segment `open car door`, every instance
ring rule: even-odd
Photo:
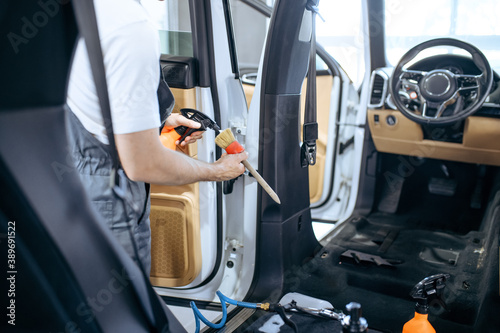
[[[260,14],[272,16],[258,74],[250,81],[244,79],[242,88],[233,28],[238,23],[230,21],[232,14],[229,1],[218,3],[206,2],[204,6],[190,4],[164,5],[168,16],[184,15],[183,26],[167,26],[168,31],[162,32],[165,55],[161,58],[165,76],[176,97],[176,110],[186,107],[196,108],[214,119],[223,129],[230,128],[249,153],[249,161],[263,176],[280,197],[282,205],[275,204],[248,174],[225,184],[204,183],[179,187],[152,186],[153,264],[152,280],[159,293],[167,297],[186,298],[196,295],[197,300],[215,301],[215,290],[220,289],[227,295],[240,300],[268,287],[262,274],[283,276],[288,269],[312,254],[318,246],[311,227],[314,220],[331,223],[347,217],[356,198],[356,184],[364,137],[364,117],[357,90],[342,68],[321,46],[317,46],[317,116],[319,129],[316,165],[303,168],[300,163],[301,132],[305,100],[312,29],[312,12],[306,8],[307,1],[294,2],[276,1],[274,9],[251,1],[244,1]],[[212,162],[219,152],[213,144],[213,133],[209,130],[190,154]]]

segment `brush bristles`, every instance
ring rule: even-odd
[[[229,128],[227,128],[218,135],[215,139],[215,143],[220,147],[225,150],[232,142],[236,141],[236,140],[233,134]]]

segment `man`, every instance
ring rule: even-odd
[[[138,0],[95,0],[95,6],[104,61],[116,144],[122,166],[128,178],[130,203],[123,202],[115,196],[109,186],[111,163],[108,142],[84,42],[80,39],[74,58],[68,90],[68,104],[72,112],[69,117],[71,146],[72,154],[81,177],[96,208],[125,249],[136,261],[141,263],[148,275],[150,270],[150,238],[148,193],[144,183],[179,185],[202,181],[221,181],[235,178],[244,172],[244,166],[240,163],[247,158],[247,154],[225,155],[213,164],[193,159],[181,153],[164,148],[158,136],[158,129],[161,124],[157,96],[160,73],[159,61],[160,51],[158,32],[150,23],[146,12]],[[172,128],[181,125],[198,129],[199,124],[174,113],[166,119],[165,127]],[[196,141],[202,134],[198,132],[189,137],[181,145]],[[130,234],[130,224],[132,228],[133,240]]]

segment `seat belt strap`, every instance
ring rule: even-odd
[[[112,159],[113,171],[112,169],[111,185],[114,191],[122,200],[126,200],[127,196],[126,182],[119,179],[126,177],[121,167],[114,137],[111,112],[102,52],[93,0],[73,0],[72,2],[80,36],[85,39],[88,55],[99,101],[107,136],[109,141],[109,153]],[[160,332],[164,333],[169,332],[168,319],[164,308],[158,296],[151,285],[149,279],[141,268],[150,303],[146,305],[144,297],[138,296],[139,301],[142,305],[149,322],[151,332]],[[153,318],[149,315],[148,307],[152,308]]]
[[[316,36],[315,27],[316,15],[318,12],[318,7],[319,0],[309,0],[306,5],[306,9],[312,12],[311,40],[311,44],[308,74],[305,110],[304,113],[303,136],[303,143],[301,149],[301,165],[303,168],[316,164],[316,142],[318,138],[317,108],[316,85]]]
[[[84,37],[93,76],[106,131],[110,148],[109,152],[111,156],[114,169],[117,170],[120,165],[117,149],[113,149],[116,145],[113,133],[113,126],[111,120],[111,112],[107,85],[106,81],[105,70],[102,51],[99,39],[93,1],[73,1],[73,6],[75,10],[75,14],[80,32],[80,36]],[[84,18],[86,21],[81,22]]]

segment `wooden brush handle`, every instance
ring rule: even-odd
[[[257,181],[263,188],[271,197],[273,200],[279,204],[281,204],[280,200],[276,193],[273,190],[257,171],[251,166],[247,160],[245,160],[241,162],[243,163],[243,164],[247,169],[254,177]]]

